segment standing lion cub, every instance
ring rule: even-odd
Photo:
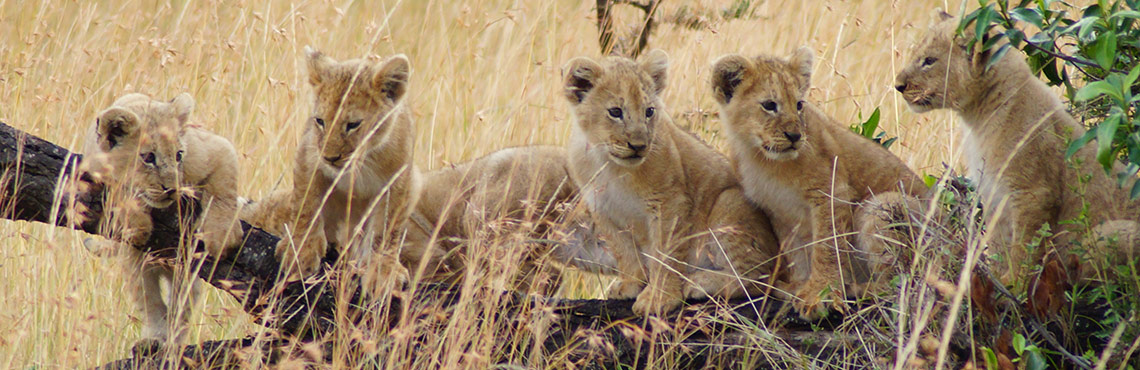
[[[640,62],[613,56],[599,62],[583,57],[572,59],[565,68],[565,95],[571,106],[573,129],[568,149],[570,173],[600,235],[614,257],[620,280],[607,294],[610,298],[637,298],[632,310],[641,315],[665,313],[679,306],[683,299],[717,295],[730,297],[761,293],[759,281],[771,272],[778,245],[765,215],[747,202],[729,163],[723,156],[691,134],[672,124],[660,96],[666,85],[667,55],[656,49]]]
[[[128,244],[113,248],[125,254],[129,284],[137,285],[136,302],[144,313],[143,340],[162,342],[172,338],[176,344],[185,333],[183,328],[198,290],[195,277],[186,282],[176,276],[172,266],[148,263],[146,254],[130,246],[146,243],[153,229],[149,210],[169,207],[183,196],[197,197],[203,209],[195,229],[210,255],[222,258],[228,248],[240,241],[241,231],[236,217],[237,209],[236,181],[239,175],[236,152],[228,140],[186,122],[195,104],[190,95],[183,93],[169,102],[158,101],[142,94],[126,94],[101,113],[87,135],[80,171],[104,187],[105,205],[108,215],[100,226],[100,231],[118,243],[89,239],[84,243],[93,249],[111,249],[92,244]],[[171,281],[169,307],[163,300],[160,283],[163,278]],[[184,304],[181,310],[173,308],[188,286],[190,304]],[[169,323],[175,313],[179,315],[175,336],[171,337]]]
[[[1085,128],[1070,116],[1058,96],[1034,76],[1020,52],[1009,53],[987,69],[988,52],[969,51],[967,44],[974,36],[969,26],[963,36],[956,35],[959,20],[938,10],[935,23],[911,52],[912,62],[897,75],[896,88],[913,111],[921,113],[936,109],[951,109],[961,117],[962,145],[971,178],[978,182],[988,233],[1000,253],[1006,256],[1006,281],[1016,276],[1024,263],[1040,263],[1043,249],[1027,260],[1025,246],[1044,224],[1056,235],[1054,242],[1063,249],[1083,232],[1081,224],[1064,222],[1086,217],[1094,235],[1119,234],[1123,253],[1135,247],[1132,241],[1140,230],[1140,203],[1130,200],[1125,190],[1117,186],[1096,161],[1096,150],[1091,144],[1082,147],[1068,160],[1064,157],[1069,143],[1085,134]],[[1112,173],[1123,172],[1123,166],[1117,161]]]
[[[801,316],[810,317],[827,312],[820,299],[830,296],[833,308],[844,309],[843,293],[866,273],[867,266],[851,258],[852,244],[847,235],[881,222],[875,215],[882,203],[920,204],[907,196],[919,196],[927,191],[925,184],[904,163],[881,146],[852,132],[805,100],[810,84],[813,55],[809,48],[800,48],[787,58],[764,56],[749,58],[734,54],[721,57],[713,65],[712,89],[721,109],[721,122],[728,135],[735,166],[740,174],[745,194],[766,211],[785,250],[792,257],[790,283],[799,288],[794,291]],[[865,253],[877,254],[875,236],[859,233],[857,257]]]

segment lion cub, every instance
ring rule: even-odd
[[[1090,225],[1098,226],[1093,234],[1121,232],[1123,236],[1136,235],[1140,227],[1134,220],[1140,219],[1140,203],[1130,201],[1126,190],[1119,188],[1097,163],[1095,146],[1085,145],[1067,161],[1064,157],[1069,142],[1085,134],[1085,128],[1070,116],[1061,100],[1042,82],[1036,78],[1020,53],[1008,53],[987,70],[989,53],[968,52],[967,41],[974,37],[970,29],[962,36],[955,36],[959,20],[938,10],[935,23],[912,51],[912,62],[898,74],[895,86],[911,109],[919,113],[945,108],[955,111],[961,117],[962,145],[970,175],[977,182],[989,233],[999,252],[1007,256],[1006,282],[1018,274],[1019,265],[1026,261],[1025,245],[1045,223],[1056,236],[1053,242],[1063,249],[1082,232],[1080,225],[1063,222],[1085,216]],[[1032,256],[1031,263],[1039,263],[1043,250]],[[1120,173],[1124,167],[1117,161],[1112,173]],[[1123,220],[1099,227],[1110,220]]]
[[[187,123],[195,101],[187,94],[181,94],[169,102],[158,101],[137,93],[124,95],[102,112],[88,132],[80,171],[104,186],[106,216],[100,226],[102,233],[123,244],[140,245],[147,241],[153,229],[149,210],[169,207],[183,195],[197,197],[203,209],[195,232],[213,257],[224,256],[227,248],[240,241],[241,230],[236,218],[237,206],[236,182],[239,175],[236,152],[229,140]],[[182,330],[198,290],[197,278],[186,281],[175,277],[175,271],[168,265],[148,263],[145,253],[129,246],[115,246],[106,241],[89,239],[84,242],[92,249],[111,249],[126,254],[128,282],[136,287],[135,301],[145,313],[142,339],[161,342],[172,338],[176,344],[186,332]],[[189,303],[180,310],[173,310],[164,303],[160,286],[161,278],[169,279],[174,287],[189,284]],[[169,320],[178,313],[179,326],[174,337],[170,336]],[[181,299],[177,294],[185,289],[171,288],[170,305]],[[87,211],[79,208],[80,218]]]
[[[426,271],[443,273],[464,266],[470,255],[482,252],[464,248],[464,242],[478,237],[480,233],[525,229],[533,231],[527,238],[540,238],[551,229],[551,224],[558,222],[577,194],[577,189],[568,173],[565,148],[548,146],[530,146],[503,149],[469,162],[449,166],[425,173],[423,193],[408,224],[408,244],[423,245],[437,244],[448,253],[447,262],[431,260]],[[546,248],[536,248],[525,252],[521,261],[526,265],[519,269],[518,289],[527,289],[539,267],[534,264],[546,252]],[[546,292],[557,289],[557,278],[553,280]]]
[[[845,289],[856,282],[856,272],[864,273],[874,266],[865,266],[850,258],[853,251],[847,236],[856,230],[856,223],[875,222],[874,217],[860,217],[876,213],[862,203],[872,200],[876,204],[887,198],[905,201],[905,195],[918,196],[928,191],[921,179],[896,157],[879,145],[852,132],[805,100],[810,84],[813,54],[809,48],[798,48],[787,58],[764,56],[749,58],[734,54],[721,57],[713,65],[712,89],[721,109],[721,122],[728,135],[734,163],[741,177],[745,194],[764,209],[771,219],[776,233],[791,258],[790,282],[795,286],[796,306],[804,317],[827,313],[827,308],[819,303],[830,294],[833,307],[842,310]],[[873,236],[859,237],[861,244],[873,244]]]
[[[641,62],[612,56],[599,62],[583,57],[572,59],[565,68],[565,96],[570,103],[574,125],[568,149],[570,173],[593,219],[593,223],[615,259],[620,280],[608,293],[610,298],[637,298],[633,308],[640,315],[665,313],[679,306],[683,299],[715,295],[729,297],[761,293],[759,281],[771,272],[778,245],[765,215],[747,202],[729,163],[723,156],[691,134],[675,126],[666,112],[660,96],[666,85],[667,55],[655,49]]]
[[[404,250],[400,259],[395,258],[399,235],[419,196],[420,175],[412,160],[414,145],[412,116],[403,102],[410,73],[408,58],[399,54],[380,62],[358,59],[338,62],[317,51],[306,48],[309,81],[314,90],[314,114],[304,122],[304,132],[294,160],[294,181],[292,191],[280,191],[250,207],[244,218],[255,225],[284,236],[276,250],[285,268],[299,269],[301,275],[309,275],[316,270],[331,241],[339,248],[341,257],[362,264],[377,262],[382,265],[368,267],[369,271],[406,281],[408,273],[399,260],[418,259],[422,251]],[[383,251],[373,251],[383,246],[390,249]],[[388,279],[369,275],[365,278]]]

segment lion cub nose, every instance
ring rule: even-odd
[[[338,155],[334,157],[324,157],[325,160],[330,163],[335,163],[340,159],[342,158],[342,155]]]
[[[895,86],[895,88],[899,93],[905,92],[906,88],[907,88],[907,84],[903,83],[905,84],[899,84]]]
[[[785,137],[792,143],[799,141],[802,135],[800,133],[796,133],[784,132]]]
[[[173,188],[168,188],[168,187],[164,185],[160,185],[164,195],[172,195],[175,191],[175,189]]]
[[[636,153],[640,153],[644,150],[646,149],[647,145],[645,144],[639,144],[627,143],[627,146]]]

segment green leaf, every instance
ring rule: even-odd
[[[979,14],[975,26],[975,33],[974,42],[981,42],[983,36],[985,35],[991,20],[993,17],[994,13],[992,4],[979,9]]]
[[[1065,80],[1058,71],[1057,60],[1056,58],[1050,56],[1048,63],[1044,64],[1042,68],[1043,73],[1052,85],[1059,85],[1066,82]]]
[[[880,119],[880,109],[876,108],[864,124],[865,136],[870,137],[878,127]]]
[[[981,9],[977,9],[964,16],[960,21],[958,27],[956,30],[956,35],[962,35],[962,33],[968,25],[976,19]],[[963,13],[966,5],[965,1],[961,5],[962,5]]]
[[[1038,32],[1029,38],[1027,41],[1036,44],[1040,44],[1052,40],[1052,36],[1045,32]]]
[[[1072,156],[1074,154],[1096,136],[1096,131],[1090,130],[1083,135],[1072,142],[1066,152],[1065,156],[1066,160],[1070,159]]]
[[[1037,9],[1029,8],[1016,8],[1010,11],[1010,16],[1014,19],[1031,24],[1039,28],[1043,27],[1043,20],[1042,16]]]
[[[939,178],[929,174],[924,174],[923,179],[923,181],[927,187],[932,188],[936,185],[939,179]]]
[[[1114,158],[1112,147],[1114,137],[1121,121],[1122,116],[1121,112],[1111,115],[1096,128],[1098,142],[1097,157],[1098,162],[1107,170],[1111,169]]]
[[[1093,52],[1095,58],[1101,68],[1107,71],[1111,69],[1115,63],[1117,44],[1117,40],[1116,33],[1111,31],[1106,31],[1098,37],[1097,42],[1094,47]]]
[[[881,143],[881,144],[884,148],[885,149],[889,149],[898,138],[899,137],[893,137]]]
[[[1113,20],[1117,18],[1125,18],[1140,19],[1140,11],[1129,10],[1127,11],[1119,11],[1109,16],[1109,20]]]
[[[994,65],[1001,60],[1001,59],[1010,49],[1011,45],[1007,43],[1000,46],[989,58],[985,66],[985,70],[987,71]]]
[[[1005,33],[1005,35],[1008,39],[1010,44],[1016,47],[1025,39],[1025,35],[1021,30],[1015,29],[1008,29]]]
[[[1047,368],[1047,365],[1044,358],[1038,349],[1030,352],[1025,357],[1025,370],[1043,370]]]
[[[1092,31],[1092,27],[1087,27],[1092,24],[1100,18],[1098,17],[1086,17],[1075,23],[1071,25],[1061,32],[1066,33],[1070,33],[1075,30],[1078,30],[1078,37],[1082,38],[1082,39],[1087,37],[1088,33]]]
[[[1107,95],[1122,101],[1122,96],[1120,96],[1120,92],[1115,89],[1109,82],[1102,80],[1100,81],[1092,82],[1078,90],[1074,98],[1075,101],[1085,101],[1103,95]]]
[[[1131,190],[1130,196],[1132,200],[1137,200],[1140,196],[1140,181],[1136,181],[1138,182],[1135,182]]]
[[[1140,76],[1140,65],[1138,65],[1134,68],[1133,68],[1125,78],[1123,86],[1127,86],[1131,87]]]
[[[1022,355],[1025,349],[1025,339],[1020,333],[1013,335],[1012,342],[1013,348],[1018,355],[1018,357]]]
[[[987,369],[999,369],[999,367],[996,355],[992,349],[986,348],[982,348]]]

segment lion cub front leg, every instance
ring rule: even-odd
[[[203,212],[197,228],[209,254],[216,258],[223,258],[231,247],[240,244],[242,235],[238,212],[237,178],[240,172],[237,160],[236,154],[231,151],[228,156],[224,156],[215,163],[215,167],[207,177],[208,181],[200,187],[200,202]]]
[[[629,299],[637,297],[644,289],[647,276],[641,261],[640,244],[636,237],[637,230],[621,230],[608,219],[599,218],[595,220],[595,225],[604,237],[613,255],[619,276],[619,281],[607,288],[606,297],[610,299]]]
[[[276,252],[284,270],[293,272],[302,276],[307,276],[316,272],[328,245],[320,202],[323,197],[324,186],[318,186],[321,179],[313,179],[312,186],[306,186],[310,183],[307,178],[302,177],[301,182],[295,182],[293,193],[293,203],[299,205],[287,237],[283,237],[278,243]]]
[[[131,198],[131,199],[113,210],[112,215],[114,218],[113,222],[120,226],[119,230],[120,234],[118,239],[127,244],[128,247],[132,247],[144,245],[149,238],[153,230],[154,225],[150,213],[150,209],[140,198]]]
[[[811,269],[810,278],[797,290],[796,295],[799,299],[796,303],[797,308],[802,317],[809,319],[815,319],[826,315],[828,308],[820,304],[825,300],[831,300],[831,308],[841,312],[846,312],[846,305],[844,301],[844,286],[840,272],[841,264],[839,257],[839,251],[849,252],[852,248],[845,234],[851,230],[853,211],[851,206],[838,199],[834,200],[828,195],[820,193],[811,199],[812,207],[810,213],[812,228],[813,245],[810,246],[811,260]]]
[[[638,296],[632,308],[634,312],[640,315],[659,315],[670,312],[680,306],[684,299],[684,285],[681,276],[687,269],[686,263],[687,257],[692,249],[692,242],[688,236],[687,218],[680,216],[687,215],[686,200],[678,196],[662,204],[649,224],[649,233],[650,243],[644,247],[644,264],[648,274],[648,284]]]

